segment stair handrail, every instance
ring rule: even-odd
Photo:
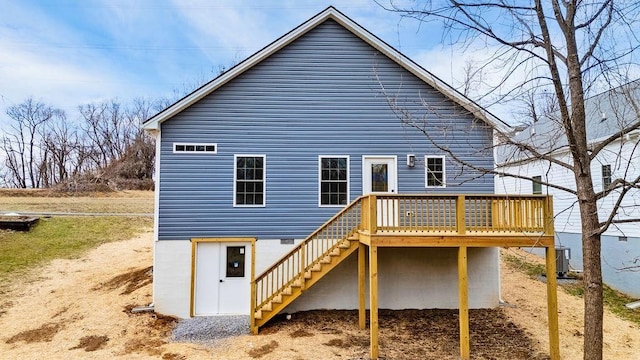
[[[307,258],[304,250],[308,243],[312,241],[317,235],[327,228],[347,212],[359,205],[363,198],[368,197],[365,195],[358,197],[342,209],[314,231],[302,241],[285,254],[277,261],[268,268],[255,277],[252,281],[254,286],[260,281],[268,276],[272,272],[289,259],[300,253],[304,254],[302,258],[303,263],[299,272],[286,282],[264,299],[259,304],[255,304],[254,310],[258,310],[289,286],[296,280],[304,277],[304,273],[308,269],[310,265],[306,264]],[[324,257],[332,248],[308,262],[314,264]],[[357,225],[358,229],[361,223],[361,218]]]

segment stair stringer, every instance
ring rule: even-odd
[[[358,231],[362,229],[363,223],[362,215],[369,203],[365,202],[366,197],[360,196],[318,228],[305,239],[258,276],[253,277],[251,284],[251,332],[255,334],[259,328],[299,296],[305,289],[314,284],[327,273],[354,251],[359,243]]]
[[[262,326],[278,314],[307,290],[335,268],[359,248],[359,241],[350,241],[350,247],[342,250],[339,256],[331,256],[331,262],[321,264],[321,271],[316,271],[308,270],[304,273],[309,273],[312,275],[303,281],[300,279],[306,275],[304,274],[300,274],[300,278],[297,279],[298,283],[291,286],[291,294],[285,294],[283,290],[277,295],[281,296],[281,302],[277,302],[271,301],[271,310],[269,311],[263,308],[262,310],[258,310],[260,313],[258,318],[257,314],[254,314],[255,320],[255,326],[258,328]]]

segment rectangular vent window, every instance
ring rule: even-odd
[[[207,143],[208,144],[192,143],[173,143],[173,153],[187,153],[210,154],[217,154],[217,144],[213,144]]]

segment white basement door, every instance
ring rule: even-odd
[[[199,242],[196,247],[195,266],[194,316],[206,316],[232,314],[237,315],[248,315],[250,311],[250,284],[251,244],[237,242],[229,243],[207,242]]]

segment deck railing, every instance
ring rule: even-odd
[[[551,197],[538,195],[410,195],[363,195],[344,208],[252,281],[252,314],[269,307],[275,298],[286,295],[287,290],[295,286],[305,289],[305,274],[315,267],[322,267],[321,261],[332,253],[346,240],[361,231],[370,235],[379,234],[407,233],[428,236],[451,235],[504,235],[512,236],[520,234],[527,236],[533,233],[549,235],[553,235],[553,207]]]
[[[366,219],[363,228],[373,234],[380,232],[404,232],[461,234],[472,233],[546,233],[548,229],[553,229],[550,197],[537,195],[399,195],[369,195],[363,202],[363,213]]]

